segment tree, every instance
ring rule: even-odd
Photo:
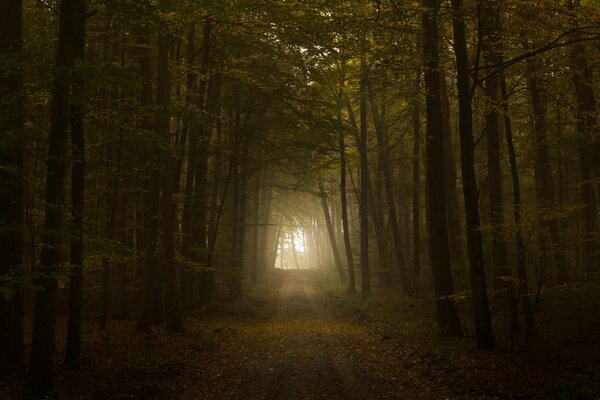
[[[23,263],[23,178],[22,174],[23,164],[23,99],[22,44],[22,0],[11,0],[0,3],[0,55],[2,62],[0,66],[0,240],[0,277],[9,284],[0,288],[0,325],[4,328],[0,329],[0,376],[24,373],[23,312],[23,280],[24,276]]]
[[[67,145],[69,134],[71,72],[74,60],[74,44],[77,38],[77,33],[83,34],[86,15],[86,0],[62,0],[60,4],[60,15],[56,67],[52,97],[51,115],[45,193],[45,231],[39,269],[36,273],[37,286],[33,325],[32,344],[26,390],[35,396],[44,396],[52,389],[52,371],[55,335],[57,275],[61,268],[61,249],[64,236],[64,217],[67,152]]]
[[[369,228],[368,217],[368,196],[369,189],[367,134],[367,69],[364,45],[365,39],[363,35],[362,40],[362,47],[360,57],[360,140],[359,144],[360,160],[360,201],[359,205],[360,223],[360,241],[361,252],[360,256],[361,270],[361,285],[363,296],[371,296],[371,291],[370,278],[368,232]]]
[[[71,233],[69,261],[70,262],[68,326],[65,353],[64,365],[70,368],[79,369],[81,354],[81,334],[83,291],[83,266],[84,260],[83,245],[84,225],[83,221],[85,178],[85,146],[84,123],[84,93],[83,89],[84,83],[82,72],[76,70],[73,74],[70,126],[71,132],[71,148],[72,156],[71,179]],[[84,58],[85,46],[85,21],[73,27],[73,50],[74,64],[76,68],[82,68],[81,64]],[[83,9],[79,11],[85,15],[85,3]]]
[[[453,23],[454,45],[456,57],[459,110],[459,122],[461,149],[461,163],[464,199],[466,218],[468,255],[470,270],[470,279],[474,310],[477,343],[480,348],[488,349],[495,347],[495,340],[492,329],[487,292],[479,217],[478,198],[478,193],[475,169],[472,117],[471,90],[464,18],[462,14],[462,0],[453,0],[452,4],[455,12]]]
[[[430,248],[434,290],[438,328],[440,334],[446,336],[461,336],[462,334],[457,308],[453,297],[454,293],[450,258],[445,204],[443,158],[443,138],[442,115],[440,91],[439,58],[438,48],[439,44],[438,19],[440,4],[439,0],[423,0],[422,4],[425,8],[422,15],[423,31],[423,60],[426,96],[427,139],[426,143],[428,164],[427,173],[428,198],[429,202],[429,223],[431,235]]]

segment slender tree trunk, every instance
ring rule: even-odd
[[[71,143],[72,155],[71,180],[71,225],[69,291],[67,336],[65,350],[64,365],[69,368],[79,369],[81,354],[81,327],[83,292],[83,241],[84,229],[83,222],[84,200],[85,165],[85,149],[83,111],[83,74],[76,72],[73,76],[73,81],[71,105]],[[85,18],[83,22],[74,29],[73,48],[74,62],[83,61],[85,46]]]
[[[0,255],[0,276],[14,276],[15,282],[5,283],[11,292],[0,295],[0,366],[0,378],[8,375],[21,374],[25,371],[23,328],[24,298],[22,278],[24,274],[23,253],[23,205],[24,197],[23,172],[23,107],[22,34],[22,0],[7,0],[0,2],[0,84],[0,137],[2,141],[0,148]]]
[[[229,300],[238,300],[242,295],[242,273],[241,269],[242,265],[241,255],[242,253],[240,237],[243,237],[242,216],[242,191],[243,187],[242,166],[242,153],[241,149],[244,145],[245,140],[240,121],[239,101],[236,99],[233,113],[234,123],[231,130],[231,144],[233,148],[230,161],[233,181],[232,206],[232,235],[231,262],[229,286]]]
[[[518,298],[522,297],[527,329],[529,329],[532,319],[532,311],[528,294],[529,290],[528,285],[525,246],[522,233],[521,216],[521,199],[520,182],[513,139],[512,128],[508,105],[508,96],[506,86],[505,78],[501,77],[502,107],[504,118],[505,134],[507,143],[511,172],[513,191],[513,213],[515,225],[515,236],[517,251],[517,268],[519,283],[517,301],[513,301],[512,308],[513,306],[512,314],[513,320],[511,326],[511,347],[514,347],[514,335],[518,322]]]
[[[412,116],[413,138],[412,179],[412,208],[413,230],[413,278],[415,291],[420,291],[421,283],[421,228],[420,224],[421,220],[420,211],[420,170],[421,146],[420,141],[421,121],[420,100],[419,95],[421,83],[421,70],[419,69],[416,74],[416,80],[415,95],[413,99]]]
[[[163,181],[163,233],[165,284],[164,292],[165,296],[165,327],[168,332],[183,332],[183,322],[181,314],[177,280],[177,265],[175,261],[175,245],[174,238],[175,222],[173,192],[175,180],[179,179],[175,174],[175,165],[171,150],[170,116],[166,110],[170,103],[169,54],[169,36],[163,28],[159,28],[158,39],[157,82],[157,106],[162,107],[157,122],[157,132],[165,141],[167,148],[164,152],[163,159],[166,166]]]
[[[261,171],[259,170],[255,172],[254,182],[253,201],[252,228],[253,226],[252,235],[252,250],[250,282],[254,286],[256,285],[257,281],[259,258],[259,237],[260,231],[259,227],[260,217],[260,199],[261,177]]]
[[[383,117],[379,112],[376,105],[371,84],[369,82],[369,95],[371,107],[371,112],[374,122],[378,144],[379,156],[381,163],[384,184],[389,216],[389,220],[392,230],[396,260],[398,265],[402,288],[405,294],[412,294],[412,289],[404,258],[402,244],[402,237],[399,224],[398,216],[396,210],[394,189],[392,182],[392,174],[388,151],[389,145],[389,141],[387,133],[385,129]]]
[[[535,66],[532,59],[527,59],[527,73],[528,71],[527,83],[533,110],[534,133],[536,145],[535,178],[538,201],[543,207],[551,207],[555,204],[553,177],[547,134],[546,111],[546,97],[542,87],[542,83],[536,76]],[[548,222],[548,229],[550,236],[550,240],[556,252],[554,259],[557,272],[557,277],[562,280],[566,279],[568,275],[566,259],[562,247],[562,239],[558,220],[553,219]],[[523,45],[526,50],[530,47],[524,41]]]
[[[440,83],[444,136],[444,160],[445,182],[446,202],[451,260],[455,263],[459,262],[464,253],[462,249],[463,245],[460,240],[461,236],[461,222],[458,203],[459,199],[457,187],[457,176],[456,165],[452,143],[452,128],[450,104],[447,91],[446,75],[444,71],[440,71]]]
[[[186,168],[181,231],[182,236],[181,243],[181,254],[185,264],[181,271],[182,276],[181,287],[182,309],[183,313],[188,313],[192,308],[192,302],[194,278],[193,268],[190,265],[192,260],[191,253],[191,242],[192,220],[191,209],[194,184],[194,175],[196,163],[197,129],[194,125],[188,128],[187,159]],[[187,74],[186,81],[186,103],[193,104],[197,95],[196,90],[197,74],[192,70]],[[189,68],[195,66],[195,30],[193,25],[188,33],[187,63]]]
[[[142,332],[150,332],[153,324],[160,313],[157,300],[155,295],[157,292],[156,288],[159,284],[157,260],[158,226],[159,201],[160,193],[160,173],[156,165],[159,161],[156,149],[146,151],[143,182],[144,224],[144,267],[142,297],[142,309],[137,329]],[[147,49],[151,47],[149,27],[141,26],[138,33],[138,42],[140,46],[138,61],[142,82],[142,86],[140,94],[140,105],[147,109],[153,105],[151,52]],[[146,117],[142,122],[142,127],[149,131],[153,129],[153,123],[150,117]]]
[[[600,144],[596,105],[593,83],[593,71],[588,62],[585,47],[580,43],[570,46],[573,74],[572,78],[575,90],[577,102],[577,121],[578,145],[582,183],[582,199],[585,206],[583,210],[583,223],[585,235],[585,241],[583,245],[583,253],[584,273],[593,274],[600,272],[600,243],[597,238],[598,222],[598,200],[595,193],[596,180],[600,174],[600,165],[599,156]],[[575,9],[579,7],[580,0],[570,0],[569,9]]]
[[[499,74],[489,75],[485,80],[486,109],[485,116],[485,128],[487,148],[488,184],[490,203],[490,223],[497,228],[492,233],[492,263],[494,274],[494,279],[493,283],[495,291],[499,294],[505,309],[513,310],[515,301],[514,290],[510,275],[506,245],[499,230],[504,225],[503,204],[503,183],[501,161],[499,119],[498,111],[500,107]],[[479,30],[484,62],[490,65],[501,65],[503,61],[500,39],[500,12],[498,0],[484,0],[479,3]]]
[[[361,252],[360,256],[361,268],[361,282],[362,294],[365,296],[371,296],[370,272],[369,263],[369,253],[368,232],[369,228],[368,213],[369,208],[368,200],[369,184],[367,134],[367,70],[365,50],[364,48],[366,39],[364,37],[361,39],[363,48],[360,57],[360,141],[359,145],[360,159],[360,234]]]
[[[431,236],[430,250],[437,318],[439,333],[445,336],[461,336],[462,334],[457,308],[453,298],[454,292],[449,250],[445,203],[443,160],[443,133],[440,93],[439,58],[438,49],[439,45],[438,18],[440,4],[439,0],[423,0],[424,9],[423,14],[423,62],[425,74],[427,125],[427,156],[428,160],[427,177],[430,216],[429,221]]]
[[[452,4],[455,11],[455,16],[453,20],[454,44],[456,56],[458,93],[459,101],[459,122],[461,149],[461,162],[467,233],[467,241],[471,286],[474,310],[477,344],[479,348],[487,349],[495,347],[495,340],[492,329],[487,292],[478,205],[478,192],[475,169],[472,117],[471,90],[469,74],[469,66],[466,42],[465,25],[462,15],[462,0],[453,0]],[[430,199],[436,197],[431,195]]]
[[[68,136],[70,115],[70,71],[73,66],[73,41],[78,27],[85,23],[86,0],[61,0],[60,8],[59,35],[54,83],[52,98],[45,195],[45,231],[39,268],[35,281],[37,285],[30,360],[27,382],[27,391],[34,396],[43,396],[49,393],[52,387],[52,373],[55,338],[57,276],[61,261],[61,245],[63,240],[66,172]]]
[[[347,279],[343,266],[339,252],[337,244],[334,230],[331,218],[329,207],[327,203],[327,199],[325,191],[322,180],[320,178],[319,183],[319,187],[321,202],[330,243],[334,258],[339,278],[341,283],[346,283]]]
[[[352,250],[351,245],[348,215],[347,207],[346,184],[346,163],[345,140],[344,133],[340,131],[339,138],[340,170],[340,189],[341,207],[343,231],[344,243],[348,268],[349,283],[348,288],[348,293],[355,293],[356,291],[355,275]]]
[[[381,207],[377,207],[376,198],[372,190],[369,189],[367,197],[370,205],[368,208],[372,218],[378,255],[379,272],[384,271],[388,269],[389,257],[389,250],[384,231],[384,222],[383,211]],[[353,128],[352,132],[354,136],[357,147],[360,147],[360,131],[349,98],[345,92],[343,95],[346,108],[351,126]],[[367,183],[369,188],[373,188],[370,175],[367,178]],[[379,278],[389,279],[389,276],[385,278],[385,273],[384,276]],[[358,199],[359,209],[360,211],[360,199]],[[357,193],[357,199],[361,194]],[[354,192],[357,192],[356,187]]]
[[[104,234],[105,239],[110,242],[114,241],[118,201],[121,183],[122,147],[123,147],[122,140],[119,139],[116,158],[113,156],[112,145],[109,145],[107,151],[107,162],[111,164],[116,163],[116,168],[111,185],[111,190],[108,196]],[[99,326],[100,330],[107,331],[108,317],[110,306],[111,263],[108,257],[103,257],[102,291],[101,306],[101,313]],[[111,165],[111,169],[115,166]]]

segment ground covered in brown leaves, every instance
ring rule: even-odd
[[[474,349],[471,340],[441,341],[432,334],[428,323],[405,320],[391,324],[378,316],[378,308],[385,308],[375,300],[361,300],[352,296],[332,295],[323,291],[313,275],[290,273],[282,279],[275,291],[253,291],[238,303],[219,302],[198,312],[186,320],[186,331],[182,334],[168,334],[159,329],[147,336],[136,333],[134,322],[118,321],[111,322],[109,337],[99,334],[93,321],[85,324],[83,372],[55,371],[56,395],[65,399],[371,399],[600,399],[599,350],[592,346],[575,346],[567,352],[531,353],[501,351],[481,352]],[[23,380],[0,383],[0,399],[19,399],[22,391]],[[64,336],[64,320],[59,320],[58,339]],[[57,366],[63,350],[59,347],[57,351]]]

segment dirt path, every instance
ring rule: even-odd
[[[559,381],[561,393],[571,394],[577,385],[594,390],[590,383],[597,368],[595,361],[585,364],[582,357],[571,357],[563,361],[508,353],[502,351],[478,352],[467,341],[443,342],[430,335],[382,335],[376,319],[361,320],[361,315],[342,315],[332,297],[320,291],[315,279],[310,274],[290,272],[282,275],[275,290],[250,292],[241,300],[235,303],[219,301],[187,318],[185,333],[169,334],[158,326],[151,334],[143,335],[135,330],[135,321],[110,321],[108,335],[99,333],[96,319],[88,319],[83,326],[83,343],[82,372],[60,370],[66,327],[65,318],[58,319],[55,384],[57,397],[61,399],[112,400],[196,399],[200,400],[309,399],[502,400],[548,399],[547,388]],[[24,382],[21,378],[0,382],[0,400],[21,399]],[[556,396],[551,399],[599,399],[591,396]],[[587,359],[596,360],[597,349],[593,352],[586,348]]]
[[[290,275],[283,282],[277,294],[274,312],[271,318],[240,328],[225,328],[232,335],[224,346],[231,346],[218,365],[227,367],[214,375],[211,393],[203,393],[203,398],[228,399],[422,399],[447,398],[440,393],[433,393],[413,376],[408,365],[402,370],[395,369],[399,360],[392,360],[393,344],[383,339],[372,330],[363,325],[353,324],[333,315],[324,293],[319,292],[308,275]],[[182,397],[193,398],[198,389],[191,385]]]

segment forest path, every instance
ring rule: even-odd
[[[215,367],[218,371],[201,384],[202,390],[212,387],[211,393],[204,393],[201,398],[230,399],[435,399],[448,397],[436,392],[414,375],[409,364],[400,365],[398,345],[384,339],[372,329],[363,324],[349,322],[333,313],[333,307],[324,293],[320,291],[309,273],[289,272],[285,277],[274,297],[272,314],[263,320],[259,320],[247,325],[227,326],[222,329],[230,335],[219,352],[220,356]],[[198,398],[198,388],[190,385],[182,398]]]

